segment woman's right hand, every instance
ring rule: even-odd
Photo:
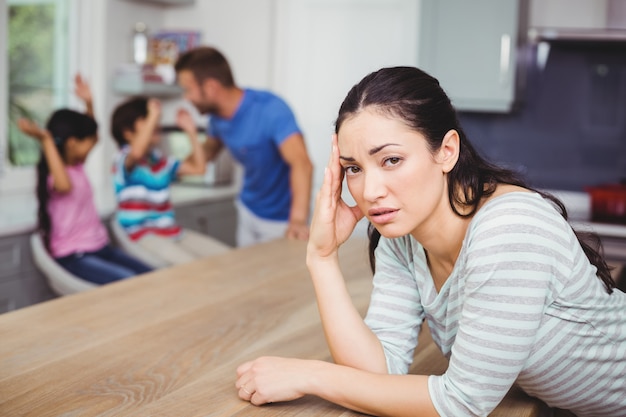
[[[350,207],[341,199],[343,175],[343,169],[339,160],[339,153],[336,135],[333,135],[330,159],[324,173],[324,181],[316,197],[316,203],[311,224],[309,240],[307,251],[307,257],[318,257],[325,258],[335,255],[340,245],[344,243],[352,233],[358,221],[363,218],[363,214],[357,206]]]

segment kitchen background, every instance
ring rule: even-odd
[[[538,60],[538,47],[531,47],[525,63],[526,85],[519,95],[518,102],[510,113],[501,114],[462,112],[460,118],[468,135],[482,152],[493,160],[500,161],[520,171],[537,187],[576,191],[583,191],[587,186],[626,180],[626,82],[626,43],[590,42],[555,42],[550,45],[549,57],[543,66]]]
[[[347,91],[366,74],[385,66],[404,65],[419,66],[437,77],[452,99],[467,134],[485,156],[522,172],[534,186],[558,191],[578,226],[598,230],[612,261],[626,261],[626,226],[591,223],[591,203],[584,187],[626,179],[626,35],[626,0],[388,0],[66,0],[71,7],[69,74],[79,71],[89,80],[94,94],[96,116],[101,126],[101,139],[87,161],[87,169],[103,218],[111,215],[112,200],[110,164],[116,148],[107,130],[111,110],[130,94],[144,93],[162,98],[164,106],[163,124],[172,124],[176,108],[184,106],[193,111],[174,86],[152,86],[141,81],[119,89],[119,69],[133,62],[132,39],[137,22],[145,23],[149,34],[159,30],[199,31],[202,43],[216,46],[227,55],[239,86],[274,90],[290,103],[302,128],[315,168],[313,188],[319,190],[338,108]],[[0,151],[0,313],[53,297],[31,260],[29,238],[35,226],[36,204],[32,190],[35,180],[34,169],[9,167]],[[241,171],[235,166],[233,187],[179,187],[173,196],[178,218],[205,233],[233,235],[235,221],[232,203]],[[6,69],[0,60],[0,96],[6,89]],[[0,99],[0,126],[6,125],[6,102]],[[200,127],[206,125],[206,118],[196,114]],[[0,28],[6,27],[6,16],[0,15]],[[0,0],[2,8],[16,0]],[[601,34],[590,42],[588,33]],[[0,144],[4,149],[7,139],[0,136]],[[70,106],[80,105],[71,97]]]

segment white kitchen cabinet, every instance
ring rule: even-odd
[[[422,0],[419,27],[419,67],[438,79],[457,110],[473,111],[506,112],[511,109],[515,99],[518,33],[520,18],[524,19],[523,0]]]

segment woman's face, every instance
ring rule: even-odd
[[[438,218],[440,213],[449,212],[446,175],[457,161],[445,144],[433,154],[429,149],[425,137],[409,127],[396,117],[379,113],[372,109],[366,109],[343,121],[338,134],[340,162],[344,169],[346,182],[350,192],[359,207],[368,219],[384,237],[397,237],[416,232],[432,219]],[[455,159],[451,163],[450,155]]]

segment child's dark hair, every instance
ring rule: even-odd
[[[61,109],[54,112],[50,117],[46,125],[46,129],[50,132],[60,156],[63,159],[65,155],[65,145],[68,138],[72,137],[78,140],[83,140],[96,135],[98,126],[96,121],[91,117],[85,114],[69,109]],[[39,204],[38,209],[38,228],[47,249],[49,250],[51,222],[47,207],[49,198],[48,181],[48,177],[50,172],[47,160],[42,151],[37,168],[38,179],[37,182],[37,195]]]
[[[137,96],[129,99],[116,107],[113,113],[111,121],[111,132],[114,139],[120,148],[127,144],[127,140],[124,136],[124,132],[128,130],[134,131],[135,122],[140,119],[147,117],[148,111],[148,97]]]

